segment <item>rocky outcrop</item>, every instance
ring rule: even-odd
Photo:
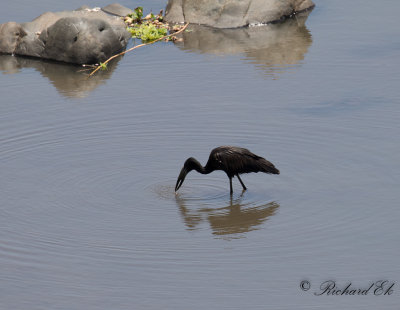
[[[14,22],[10,22],[0,25],[0,53],[35,57],[78,64],[83,64],[98,63],[107,59],[125,48],[131,36],[126,30],[126,26],[117,13],[110,14],[114,9],[126,11],[130,9],[117,5],[105,7],[108,9],[104,11],[99,8],[91,9],[87,7],[83,7],[74,11],[54,12],[47,12],[30,22],[18,24]]]
[[[206,25],[218,28],[233,28],[242,27],[254,24],[264,24],[279,21],[300,12],[313,8],[315,4],[310,0],[169,0],[166,10],[166,20],[170,22],[183,23],[190,23]]]

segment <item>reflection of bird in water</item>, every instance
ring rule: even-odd
[[[204,221],[208,221],[212,230],[213,235],[224,236],[241,234],[258,229],[260,225],[266,221],[270,217],[274,215],[279,207],[279,204],[275,202],[270,202],[265,204],[257,205],[250,203],[246,204],[241,202],[241,198],[233,201],[231,198],[228,206],[219,208],[209,208],[207,207],[195,210],[185,205],[190,204],[190,200],[186,200],[176,195],[176,201],[181,213],[183,219],[188,230],[195,230],[200,223]]]
[[[228,212],[224,214],[210,213],[208,219],[214,235],[224,235],[242,233],[248,232],[254,230],[271,216],[274,215],[276,210],[279,206],[276,202],[271,202],[267,204],[259,206],[247,207],[239,203],[231,204]]]
[[[254,154],[245,148],[230,146],[222,146],[216,148],[211,151],[207,164],[203,167],[195,158],[191,157],[186,160],[177,180],[175,191],[179,189],[183,183],[186,176],[190,171],[195,170],[202,174],[208,174],[216,170],[223,170],[228,176],[230,184],[230,194],[232,195],[233,191],[232,186],[232,178],[236,175],[245,191],[247,189],[238,174],[254,172],[262,172],[272,174],[280,174],[279,170],[270,162],[263,158]]]

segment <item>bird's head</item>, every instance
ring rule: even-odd
[[[197,160],[192,157],[189,157],[185,162],[183,168],[182,168],[178,177],[175,189],[175,192],[181,187],[184,181],[187,174],[191,171],[195,169],[200,165]]]

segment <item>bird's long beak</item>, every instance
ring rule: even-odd
[[[185,168],[186,167],[183,167],[178,177],[177,182],[175,188],[175,192],[180,188],[183,183],[188,172],[187,171]]]

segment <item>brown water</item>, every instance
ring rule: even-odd
[[[399,241],[400,128],[399,120],[400,51],[398,1],[390,0],[384,3],[368,1],[320,1],[307,20],[301,17],[284,24],[240,30],[213,31],[203,27],[186,33],[183,44],[162,43],[139,49],[116,62],[105,72],[88,81],[76,67],[8,56],[0,56],[0,170],[0,309],[386,309],[399,309],[400,254]],[[220,171],[206,176],[191,172],[177,195],[173,194],[176,179],[185,159],[193,155],[204,165],[212,148],[227,144],[243,146],[273,162],[281,170],[281,175],[250,174],[242,177],[249,190],[242,194],[240,184],[234,179],[234,196],[230,198],[228,178]],[[83,4],[75,0],[66,4],[42,0],[33,6],[26,0],[7,3],[0,13],[0,21],[28,21],[47,10],[73,9]],[[372,288],[367,295],[316,296],[322,282],[335,280],[339,290],[351,282],[353,288],[363,289],[380,280],[395,282],[391,295],[375,296]],[[140,4],[157,12],[165,3],[157,0]],[[299,285],[304,279],[312,283],[309,291],[303,291]],[[108,4],[89,1],[92,6]],[[123,5],[135,6],[124,0]]]

